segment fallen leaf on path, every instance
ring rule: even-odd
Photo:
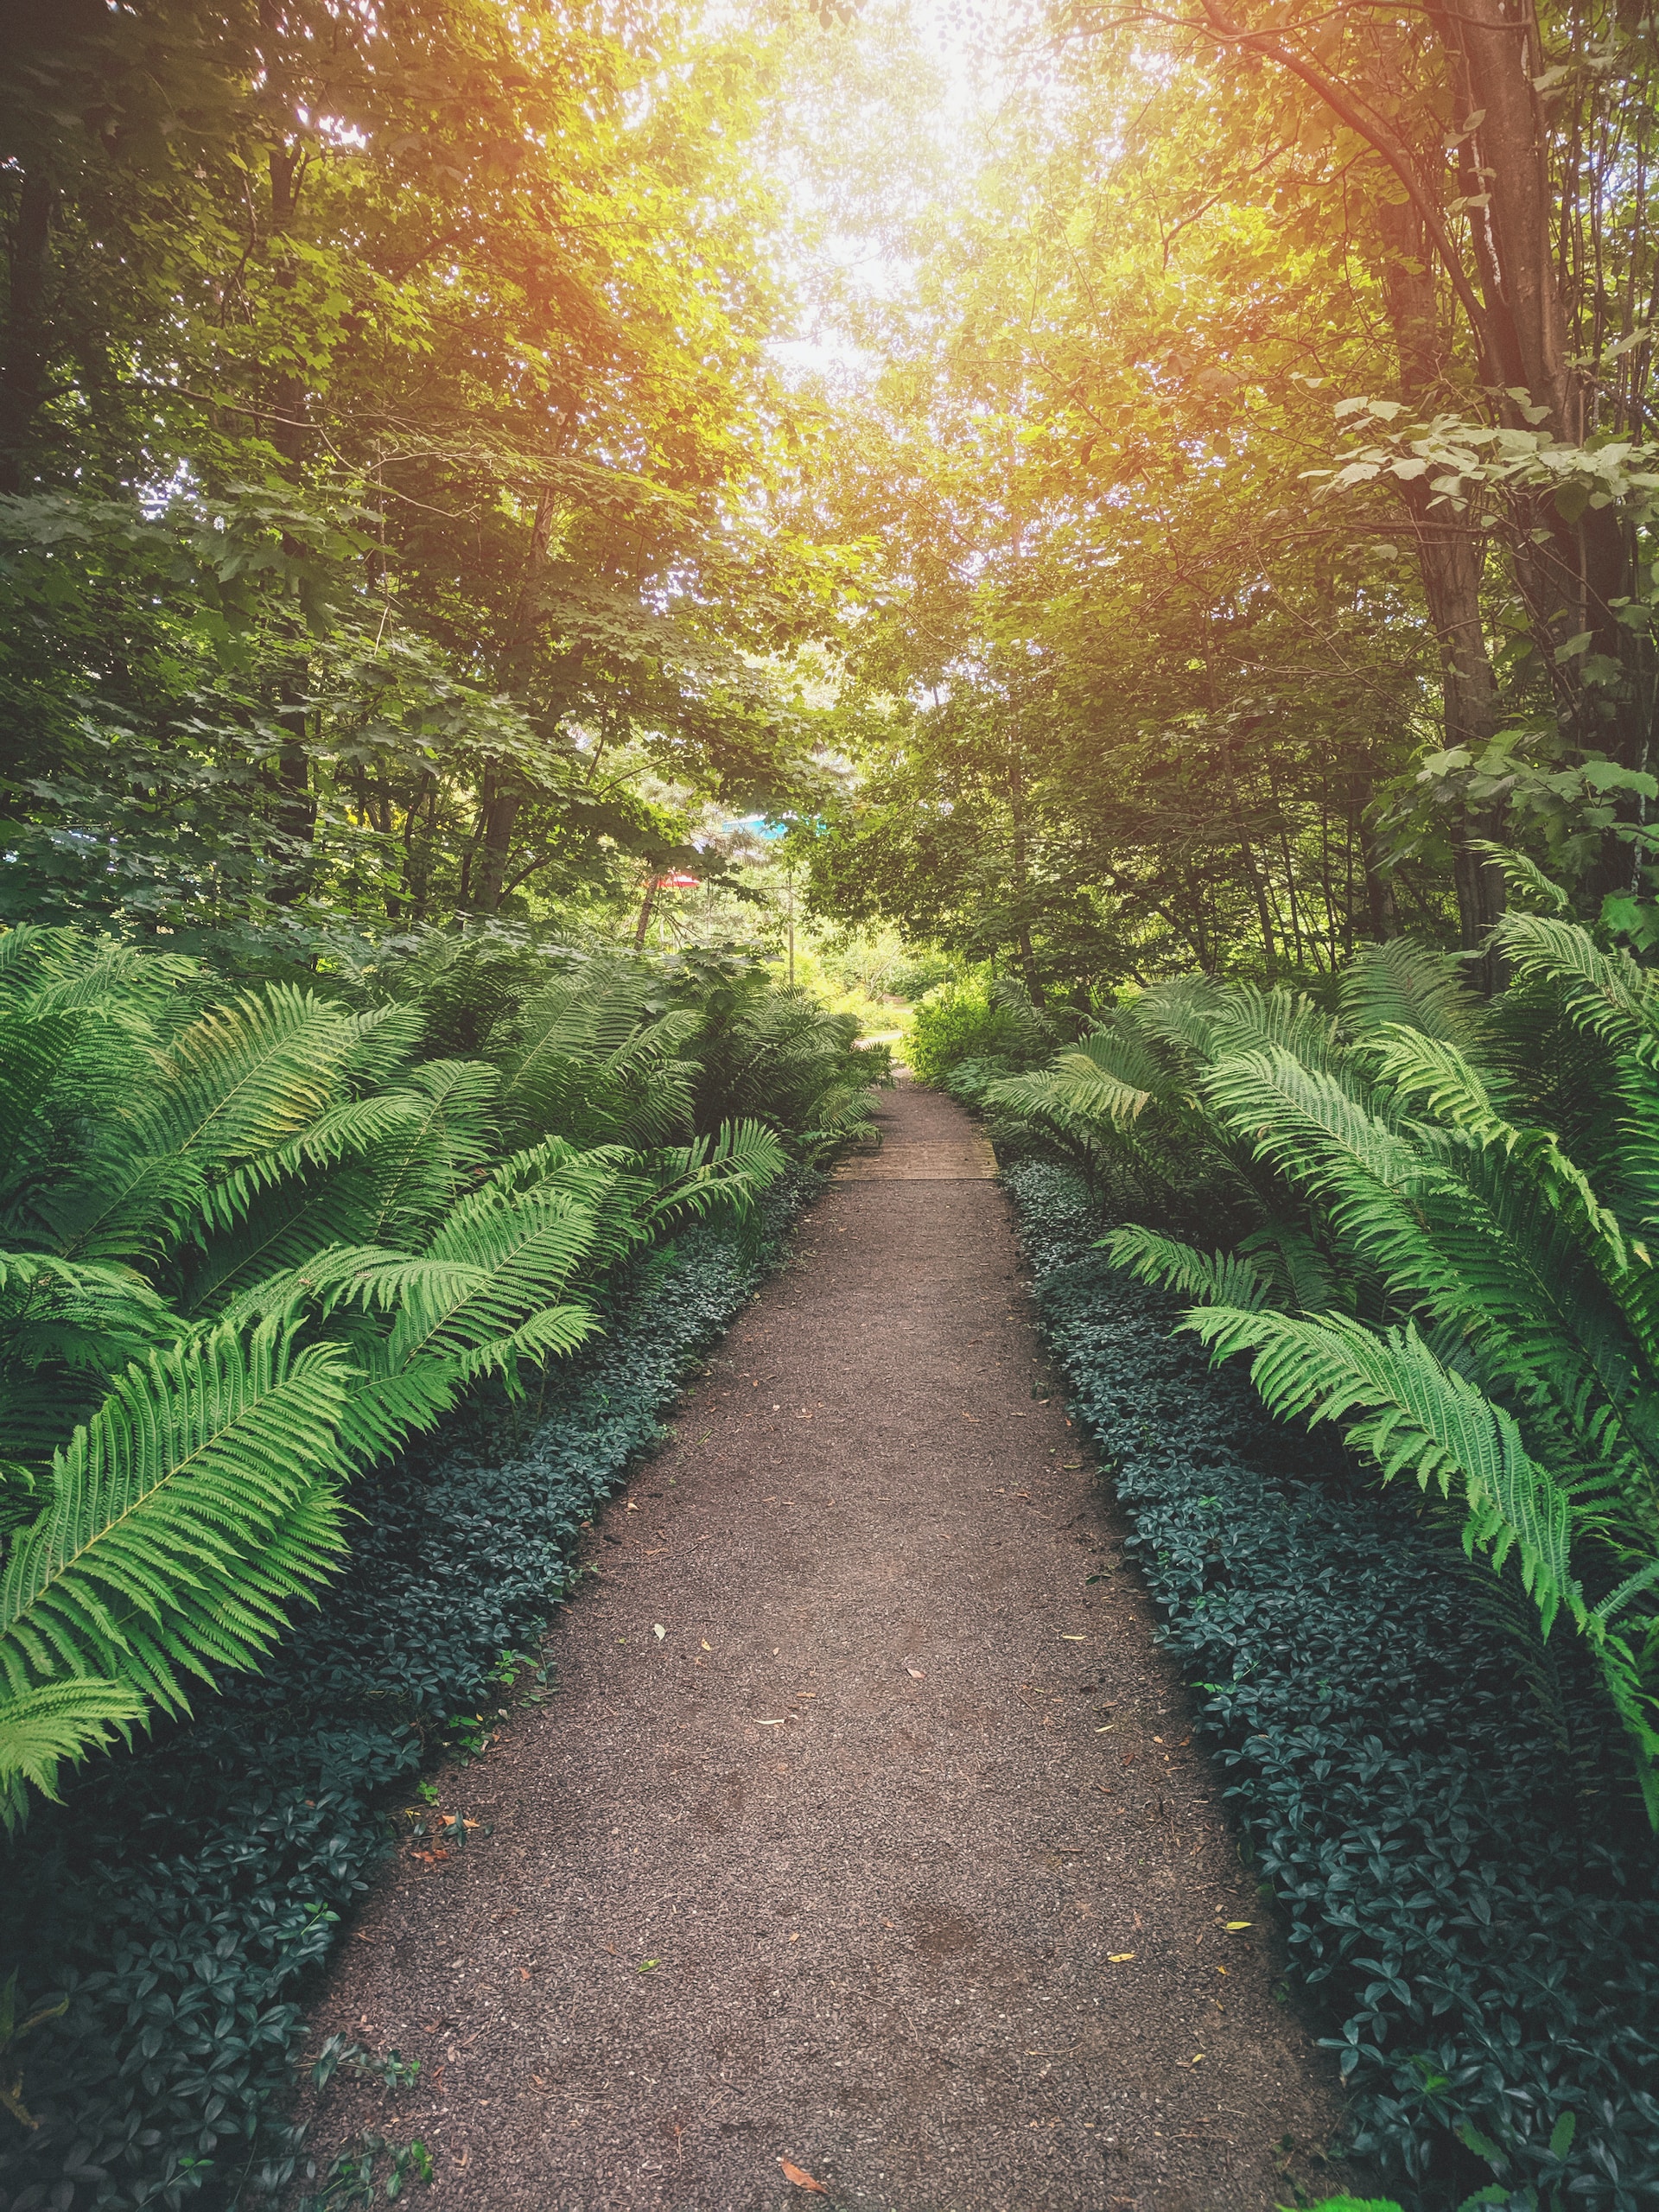
[[[780,1726],[785,1725],[786,1717],[774,1719],[758,1719],[754,1725],[764,1726]]]
[[[906,1672],[911,1677],[918,1681],[926,1679],[924,1672],[912,1667],[906,1667]]]
[[[640,1963],[637,1970],[640,1974],[649,1973],[659,1966],[660,1962],[658,1959],[647,1959]]]
[[[1109,1955],[1109,1962],[1116,1963],[1128,1962],[1134,1960],[1136,1955],[1133,1951],[1128,1953],[1116,1955]]]
[[[1194,2055],[1190,2063],[1194,2066],[1202,2062],[1205,2055],[1201,2052]]]
[[[1238,1932],[1251,1927],[1253,1923],[1248,1921],[1227,1922],[1224,1926],[1227,1932]]]
[[[666,1630],[664,1625],[661,1624],[653,1624],[653,1633],[659,1641],[666,1636]]]
[[[780,2157],[778,2161],[785,2179],[794,2186],[805,2191],[830,2196],[830,2192],[825,2185],[785,2158]]]
[[[712,1647],[706,1640],[701,1640],[701,1649],[704,1651],[710,1651]]]
[[[529,1981],[531,1978],[530,1970],[522,1967],[518,1970],[520,1980]]]
[[[1062,1632],[1060,1640],[1077,1641],[1087,1640],[1084,1635]]]
[[[633,1501],[627,1501],[626,1510],[632,1512],[635,1512],[640,1510]]]

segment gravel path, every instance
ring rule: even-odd
[[[607,1510],[592,1550],[598,1575],[549,1638],[560,1694],[516,1713],[482,1761],[443,1775],[444,1808],[479,1824],[467,1849],[430,1866],[406,1855],[372,1899],[319,2006],[317,2025],[423,2058],[422,2083],[384,2108],[355,2088],[329,2101],[315,2139],[330,2150],[365,2121],[426,2140],[436,2160],[434,2212],[773,2212],[810,2202],[779,2158],[822,2180],[838,2205],[906,2212],[1262,2212],[1294,2193],[1281,2171],[1335,2128],[1333,2073],[1274,1990],[1275,1938],[1225,1830],[1217,1782],[1187,1739],[1185,1693],[1151,1641],[1151,1614],[1040,1363],[1003,1194],[967,1164],[960,1179],[886,1176],[839,1182],[804,1220],[791,1262],[739,1322],[677,1414],[675,1440]],[[973,1160],[971,1131],[949,1101],[904,1088],[885,1110],[890,1143]]]

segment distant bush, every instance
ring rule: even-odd
[[[918,1081],[941,1086],[954,1068],[970,1060],[982,1066],[986,1080],[1016,1072],[1048,1057],[1061,1040],[1055,1028],[1017,983],[1005,978],[987,986],[977,983],[946,983],[929,991],[914,1011],[906,1058]]]

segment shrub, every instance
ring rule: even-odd
[[[1033,1007],[1024,989],[1007,978],[985,986],[977,982],[943,984],[928,992],[915,1008],[905,1056],[918,1081],[940,1085],[957,1065],[969,1060],[990,1064],[1002,1074],[1030,1065],[1052,1052],[1058,1039],[1046,1016]]]
[[[1560,918],[1511,911],[1496,935],[1521,980],[1494,1008],[1467,990],[1453,958],[1403,940],[1363,950],[1342,975],[1335,1013],[1288,990],[1229,989],[1198,976],[1148,992],[1043,1071],[991,1085],[987,1098],[1082,1159],[1121,1161],[1152,1202],[1167,1192],[1166,1218],[1116,1230],[1112,1256],[1194,1303],[1184,1323],[1219,1354],[1249,1353],[1252,1380],[1274,1413],[1336,1423],[1387,1481],[1405,1474],[1457,1505],[1465,1548],[1491,1566],[1480,1597],[1535,1669],[1550,1640],[1579,1639],[1627,1737],[1626,1764],[1659,1829],[1659,1306],[1648,1242],[1659,1221],[1659,979]],[[1192,1224],[1203,1202],[1205,1249],[1166,1234],[1178,1205]],[[1577,1042],[1575,1081],[1555,1066],[1561,1032]]]
[[[1582,1642],[1560,1646],[1532,1674],[1479,1600],[1491,1571],[1471,1567],[1432,1513],[1362,1483],[1351,1462],[1268,1419],[1242,1377],[1208,1370],[1196,1345],[1169,1334],[1176,1310],[1092,1249],[1102,1226],[1079,1182],[1055,1163],[1030,1161],[1009,1170],[1048,1343],[1102,1465],[1135,1526],[1130,1545],[1164,1620],[1163,1635],[1202,1700],[1198,1723],[1224,1770],[1243,1845],[1287,1920],[1294,1974],[1323,2013],[1351,2094],[1351,2146],[1426,2212],[1465,2200],[1524,2212],[1569,2205],[1631,2212],[1659,2199],[1659,1904],[1647,1826],[1605,1783],[1607,1714]]]
[[[489,1379],[518,1395],[524,1373],[576,1349],[595,1327],[595,1293],[610,1271],[688,1215],[749,1205],[787,1166],[775,1128],[754,1117],[690,1134],[693,1069],[679,1051],[709,1028],[708,1011],[652,1012],[645,969],[616,963],[538,973],[491,1023],[481,1058],[420,1057],[427,1017],[417,998],[353,1011],[342,999],[283,983],[228,998],[200,962],[25,926],[0,934],[0,1531],[9,1536],[0,1621],[0,1823],[24,1818],[29,1786],[52,1796],[60,1770],[149,1716],[186,1711],[188,1684],[257,1662],[283,1627],[287,1605],[336,1569],[346,1542],[340,1491]],[[853,1117],[828,1047],[755,1070],[747,1093],[798,1130],[815,1112]],[[762,992],[750,1025],[789,1026]],[[438,940],[429,969],[455,964],[453,944]]]
[[[32,2010],[67,1999],[65,2013],[36,2027],[18,2056],[34,2132],[0,2120],[0,2198],[12,2212],[118,2212],[236,2200],[293,2174],[299,2155],[283,2123],[308,1982],[391,1847],[385,1792],[411,1777],[453,1719],[471,1725],[499,1697],[502,1654],[524,1650],[573,1585],[572,1549],[594,1505],[658,1440],[660,1414],[688,1367],[753,1294],[787,1220],[817,1183],[800,1172],[766,1202],[763,1223],[700,1227],[607,1287],[611,1333],[575,1357],[537,1421],[497,1404],[453,1415],[441,1436],[353,1486],[353,1505],[365,1516],[346,1569],[259,1673],[232,1678],[200,1721],[79,1771],[60,1807],[41,1808],[0,1867],[8,1898],[8,1963]]]

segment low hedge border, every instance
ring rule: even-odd
[[[1244,1854],[1285,1914],[1294,1976],[1317,2004],[1349,2088],[1349,2150],[1418,2211],[1474,2202],[1517,2212],[1636,2212],[1659,2203],[1659,1916],[1653,1838],[1614,1789],[1586,1796],[1524,1680],[1524,1654],[1484,1612],[1477,1574],[1408,1493],[1382,1492],[1316,1440],[1268,1421],[1241,1370],[1213,1372],[1192,1340],[1170,1335],[1173,1310],[1092,1249],[1104,1226],[1076,1178],[1053,1163],[1026,1158],[1003,1172],[1020,1217],[1047,1347],[1135,1531],[1129,1545],[1201,1704],[1197,1719],[1224,1772]],[[1620,1771],[1561,1634],[1548,1650],[1571,1744]]]
[[[43,1807],[0,1861],[7,1902],[6,1972],[17,1972],[18,2016],[67,1999],[67,2010],[0,2056],[8,2085],[20,2070],[32,2129],[0,2114],[0,2207],[6,2212],[134,2212],[245,2203],[293,2177],[300,2150],[286,2121],[307,1981],[391,1847],[386,1791],[416,1769],[451,1722],[470,1723],[499,1696],[501,1658],[531,1645],[572,1584],[582,1522],[660,1440],[662,1414],[700,1355],[727,1329],[779,1256],[788,1226],[823,1179],[798,1170],[747,1228],[703,1226],[612,1284],[608,1333],[556,1375],[539,1417],[476,1408],[352,1495],[363,1520],[347,1568],[258,1675],[232,1677],[193,1724],[81,1770],[60,1807]]]

